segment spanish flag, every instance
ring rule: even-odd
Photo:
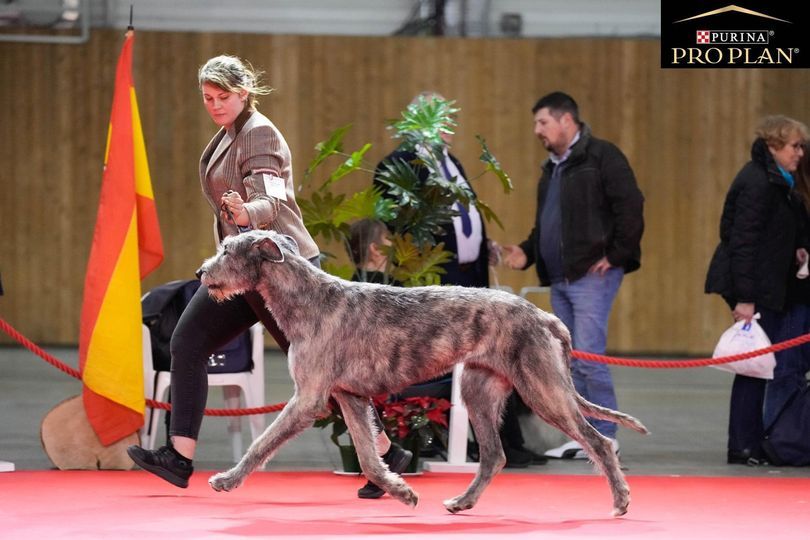
[[[140,290],[140,281],[155,269],[163,261],[163,249],[131,72],[134,32],[129,30],[118,61],[98,212],[86,275],[80,326],[79,361],[84,385],[83,400],[88,419],[103,445],[107,446],[135,432],[142,426],[144,410]]]

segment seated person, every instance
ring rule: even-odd
[[[388,259],[384,246],[391,246],[388,236],[388,230],[385,224],[377,220],[363,219],[350,225],[349,254],[356,269],[351,281],[398,285],[387,273]]]

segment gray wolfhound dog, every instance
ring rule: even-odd
[[[299,255],[293,239],[270,231],[252,231],[226,239],[215,255],[204,262],[199,273],[212,298],[221,301],[251,289],[258,290],[291,344],[288,360],[295,393],[273,423],[252,443],[243,458],[231,470],[211,476],[209,483],[216,491],[229,491],[241,485],[246,477],[274,455],[281,445],[308,427],[328,410],[329,396],[335,397],[344,415],[363,470],[368,479],[405,504],[416,506],[419,497],[401,477],[389,471],[375,450],[375,433],[369,414],[369,396],[396,392],[407,386],[449,372],[458,361],[465,364],[461,384],[462,396],[480,447],[480,468],[465,492],[443,503],[452,514],[473,507],[490,481],[506,464],[498,432],[505,402],[513,387],[534,413],[581,444],[609,482],[613,497],[613,515],[625,515],[630,500],[629,489],[610,443],[591,426],[584,415],[609,420],[644,434],[647,428],[631,416],[592,404],[576,393],[569,371],[570,333],[558,319],[516,295],[497,290],[442,286],[406,288],[344,281],[319,270]]]

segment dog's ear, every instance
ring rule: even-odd
[[[281,245],[278,242],[276,238],[266,236],[255,240],[252,245],[254,249],[258,249],[262,259],[274,262],[279,263],[284,261],[284,256]]]
[[[296,255],[300,255],[299,247],[295,239],[288,235],[282,235],[283,240],[286,248]]]

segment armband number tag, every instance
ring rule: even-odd
[[[286,191],[283,179],[279,177],[270,175],[262,172],[262,177],[266,194],[269,196],[285,201],[287,200]]]

